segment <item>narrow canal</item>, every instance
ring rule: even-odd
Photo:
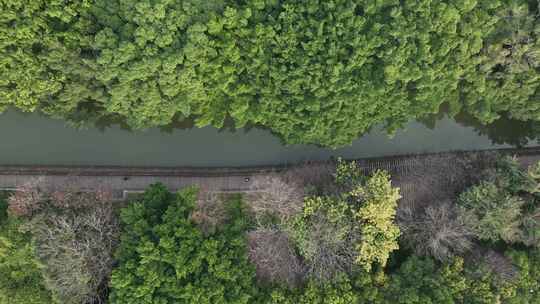
[[[78,130],[66,126],[64,122],[43,117],[36,114],[22,114],[12,110],[0,115],[0,165],[79,165],[128,166],[249,166],[291,163],[306,160],[324,160],[336,155],[348,158],[358,158],[428,152],[438,152],[458,150],[470,150],[511,147],[491,132],[482,131],[447,118],[439,119],[431,129],[419,122],[409,123],[392,138],[380,130],[374,130],[368,134],[354,141],[353,145],[334,150],[307,145],[284,146],[279,139],[267,131],[258,129],[232,131],[222,131],[209,127],[198,129],[176,129],[170,132],[163,132],[158,129],[136,132],[127,131],[116,126],[101,130],[94,128]],[[524,133],[521,125],[508,124],[498,127],[501,131],[506,137],[513,138],[512,132]],[[523,135],[519,140],[526,146],[538,145],[538,141]]]

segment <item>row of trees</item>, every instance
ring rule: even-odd
[[[399,189],[392,186],[389,175],[382,170],[365,175],[355,163],[339,161],[335,167],[313,165],[302,167],[258,181],[250,195],[216,195],[192,187],[172,194],[161,184],[153,185],[140,197],[115,211],[108,192],[62,191],[47,189],[41,184],[28,185],[2,201],[0,219],[0,303],[217,303],[320,304],[371,303],[377,304],[474,303],[539,303],[540,296],[540,162],[524,171],[514,159],[502,159],[495,168],[482,173],[486,180],[470,187],[452,202],[434,202],[424,209],[407,212],[399,206]]]
[[[267,127],[289,143],[312,143],[335,147],[346,144],[375,125],[384,124],[389,131],[394,131],[407,121],[438,112],[441,103],[448,103],[453,115],[463,109],[484,123],[495,121],[503,111],[515,119],[540,121],[539,84],[538,2],[534,0],[367,1],[363,0],[299,1],[253,0],[245,1],[223,0],[210,1],[178,0],[141,1],[99,0],[0,0],[0,107],[13,106],[24,111],[38,111],[79,124],[103,120],[123,122],[133,128],[164,126],[179,119],[194,118],[197,126],[213,125],[220,128],[229,116],[238,128],[248,124],[257,124]]]

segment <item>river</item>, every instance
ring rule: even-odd
[[[458,150],[471,150],[512,147],[507,144],[495,143],[486,135],[479,134],[478,130],[445,117],[437,121],[432,129],[418,122],[410,122],[392,138],[380,130],[375,130],[355,140],[352,145],[334,150],[308,145],[283,145],[280,140],[268,131],[259,129],[231,131],[219,130],[211,127],[187,129],[175,129],[170,132],[163,132],[158,129],[143,131],[131,132],[115,126],[102,130],[95,128],[77,130],[66,126],[64,122],[47,118],[36,114],[24,114],[14,111],[8,111],[0,116],[0,165],[91,165],[114,166],[184,166],[203,167],[226,166],[253,166],[292,163],[307,160],[324,160],[332,157],[359,158],[428,152],[440,152]],[[527,138],[523,141],[526,146],[538,145],[538,141]],[[511,128],[502,126],[506,130]]]

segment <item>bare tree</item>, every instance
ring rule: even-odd
[[[61,303],[100,303],[105,299],[104,288],[112,270],[113,262],[112,253],[118,241],[119,226],[113,205],[110,200],[112,196],[110,192],[101,190],[93,191],[85,191],[75,188],[60,190],[52,190],[41,180],[34,180],[19,188],[9,200],[10,211],[17,215],[26,217],[29,221],[23,225],[22,229],[30,232],[36,245],[36,253],[44,266],[43,274],[47,287],[53,292],[53,296]]]
[[[302,279],[304,274],[304,268],[299,257],[295,252],[293,247],[290,242],[288,237],[282,230],[261,228],[260,229],[249,232],[248,237],[249,250],[248,254],[249,260],[256,266],[256,275],[258,280],[263,283],[281,283],[293,288],[298,286]]]
[[[112,253],[118,240],[118,223],[112,207],[109,203],[96,202],[93,207],[82,212],[69,210],[56,214],[49,212],[35,216],[26,226],[27,230],[31,232],[36,242],[38,256],[45,266],[44,276],[46,284],[63,303],[95,303],[101,298],[100,287],[109,277],[113,264]]]
[[[489,174],[488,169],[494,166],[496,162],[496,155],[488,152],[480,152],[478,153],[456,154],[445,154],[428,156],[424,156],[408,159],[406,165],[402,168],[398,167],[390,171],[393,177],[393,182],[400,187],[403,197],[401,204],[405,205],[410,204],[412,208],[424,208],[430,205],[434,202],[453,200],[456,196],[467,188],[483,179]]]
[[[304,193],[302,189],[295,184],[286,182],[280,175],[272,175],[255,181],[250,188],[258,192],[253,195],[249,205],[257,217],[258,216],[269,214],[275,215],[281,219],[285,220],[297,214],[302,210]]]
[[[195,209],[191,215],[192,220],[196,223],[204,234],[207,235],[214,233],[219,226],[226,222],[227,218],[227,210],[224,202],[220,194],[204,188],[199,188],[197,203]]]
[[[43,183],[44,177],[30,179],[29,181],[18,187],[16,191],[9,197],[8,202],[8,212],[14,215],[19,216],[30,216],[41,208],[42,204],[45,200],[46,196],[46,192],[40,187]]]
[[[495,279],[495,283],[503,285],[516,280],[519,274],[519,270],[510,258],[494,250],[484,248],[476,244],[466,259],[467,262],[476,266],[470,269],[476,269],[476,276],[481,277],[488,273],[493,274]]]
[[[293,225],[286,226],[286,232],[294,241],[300,253],[304,259],[307,276],[321,283],[334,280],[339,273],[350,273],[356,266],[356,260],[358,256],[357,244],[359,243],[361,236],[360,231],[356,230],[352,218],[343,218],[338,221],[331,220],[324,212],[319,211],[311,215],[303,227],[300,228]]]
[[[523,243],[527,246],[531,246],[540,247],[540,205],[525,214],[521,220],[521,234],[520,238]]]
[[[402,208],[398,216],[398,223],[406,243],[419,255],[428,255],[442,261],[446,261],[457,255],[461,255],[472,247],[472,232],[468,230],[466,226],[458,220],[455,206],[448,202],[445,202],[440,204],[428,206],[422,211],[418,210],[416,211],[409,207]]]
[[[519,273],[518,269],[512,262],[510,258],[493,250],[488,250],[483,256],[484,260],[487,265],[489,270],[497,276],[504,283],[515,280]]]

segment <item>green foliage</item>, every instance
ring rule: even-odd
[[[385,293],[385,297],[389,303],[411,304],[416,303],[420,304],[439,303],[458,303],[464,291],[467,287],[466,279],[462,276],[463,266],[463,262],[458,260],[455,263],[446,265],[442,269],[437,266],[434,261],[428,258],[419,258],[413,256],[404,263],[396,273],[392,275]]]
[[[499,188],[496,184],[488,182],[484,182],[469,189],[460,196],[458,202],[460,206],[462,219],[466,224],[479,239],[493,241],[503,240],[510,243],[518,241],[520,236],[520,229],[521,209],[524,204],[523,200],[519,197],[510,195],[503,189]]]
[[[322,285],[311,281],[302,289],[295,292],[291,292],[286,290],[273,290],[264,303],[273,304],[337,304],[357,303],[359,300],[359,296],[353,288],[353,285],[347,277],[342,276],[335,282]]]
[[[360,240],[360,231],[349,206],[346,202],[329,197],[306,198],[302,213],[291,222],[286,229],[288,234],[297,247],[299,253],[305,260],[308,270],[308,275],[320,282],[332,281],[341,273],[349,273],[353,270],[357,253],[355,246]]]
[[[358,266],[369,272],[374,264],[384,267],[392,251],[398,249],[399,228],[395,222],[397,202],[401,197],[398,188],[393,188],[388,173],[381,171],[376,171],[370,177],[363,176],[360,169],[355,162],[346,162],[339,160],[336,171],[335,180],[343,192],[335,196],[312,197],[305,199],[302,212],[288,226],[287,231],[298,248],[299,252],[305,259],[310,272],[315,278],[323,281],[332,279],[339,273],[350,273]]]
[[[261,303],[283,304],[296,303],[365,303],[388,304],[456,304],[460,303],[477,304],[508,303],[539,303],[539,270],[537,266],[539,259],[538,251],[530,252],[512,250],[508,254],[520,271],[517,279],[497,284],[492,273],[487,272],[479,273],[476,265],[466,265],[462,259],[458,258],[448,263],[440,264],[429,258],[422,258],[415,256],[409,256],[398,269],[387,277],[378,277],[362,273],[340,278],[334,282],[322,285],[309,282],[304,289],[289,291],[276,289],[271,291]]]
[[[123,121],[133,128],[160,126],[191,116],[198,126],[212,125],[220,128],[229,116],[238,128],[248,124],[260,124],[278,134],[288,143],[312,143],[335,147],[348,144],[359,135],[382,123],[390,133],[409,120],[436,113],[443,102],[450,104],[453,113],[463,107],[484,122],[491,122],[504,110],[517,119],[539,121],[538,88],[538,20],[527,7],[526,0],[372,1],[348,0],[220,1],[168,0],[143,1],[135,0],[0,0],[0,107],[13,106],[25,111],[37,110],[78,123],[106,118]]]
[[[527,189],[527,193],[528,192],[535,195],[540,196],[540,161],[537,162],[537,163],[530,166],[527,171],[529,180],[531,181],[530,184],[529,189]]]
[[[386,303],[413,304],[445,303],[449,304],[460,303],[471,303],[479,304],[500,303],[501,294],[504,290],[495,286],[491,277],[489,274],[477,275],[473,275],[464,265],[463,259],[459,258],[450,263],[439,265],[433,260],[429,258],[420,258],[415,256],[411,256],[390,279],[383,293]]]
[[[522,219],[522,233],[521,240],[525,245],[530,246],[535,246],[540,248],[540,206],[535,206],[537,207],[531,208],[525,213]]]
[[[390,176],[387,172],[378,170],[368,177],[362,175],[362,171],[355,162],[345,162],[340,159],[338,162],[335,177],[336,183],[345,189],[342,195],[342,199],[348,202],[358,227],[362,235],[357,246],[358,253],[356,262],[369,272],[374,262],[384,268],[391,252],[399,248],[397,240],[400,234],[399,228],[395,222],[397,203],[400,198],[399,189],[392,187]]]
[[[507,192],[514,195],[519,195],[525,193],[529,193],[534,194],[540,182],[540,178],[537,171],[540,166],[540,162],[531,166],[528,170],[524,170],[521,168],[517,158],[513,157],[502,157],[497,163],[494,174],[490,178],[498,187]]]
[[[86,11],[93,1],[89,0],[70,1],[56,0],[2,0],[0,14],[0,108],[4,109],[8,106],[14,106],[24,111],[32,111],[39,109],[48,114],[72,120],[88,120],[98,115],[97,103],[102,102],[103,89],[94,81],[95,73],[93,59],[92,34],[94,26]]]
[[[325,303],[338,304],[367,303],[378,303],[380,295],[379,278],[373,275],[361,272],[347,276],[343,275],[338,276],[333,282],[326,282],[322,284],[320,282],[310,281],[302,288],[293,290],[277,289],[270,290],[265,294],[263,299],[258,299],[257,303],[278,304],[327,304]]]
[[[540,303],[540,250],[536,249],[534,250],[520,251],[516,250],[512,250],[507,253],[517,267],[519,275],[516,281],[510,283],[509,292],[504,297],[504,303],[514,304],[529,303],[535,304]]]
[[[176,194],[169,193],[162,184],[155,184],[148,189],[141,200],[133,203],[121,211],[121,219],[123,226],[120,246],[116,256],[119,264],[113,272],[111,284],[112,292],[110,298],[110,303],[248,303],[254,291],[253,279],[254,271],[248,263],[245,252],[246,248],[243,232],[246,228],[245,216],[238,201],[232,203],[229,222],[224,225],[220,231],[206,237],[202,233],[191,219],[196,197],[196,189],[188,189]]]
[[[376,171],[372,176],[368,178],[365,184],[358,187],[351,192],[351,195],[361,200],[361,205],[356,212],[355,217],[359,222],[362,233],[362,237],[358,247],[359,254],[356,262],[369,271],[373,263],[376,263],[384,268],[391,252],[398,249],[398,240],[400,233],[399,227],[395,224],[395,219],[397,206],[397,202],[401,197],[399,193],[399,188],[392,187],[389,174],[383,171]]]
[[[540,45],[539,40],[540,24],[537,12],[530,11],[528,1],[516,0],[505,0],[502,7],[497,11],[497,21],[493,30],[484,40],[484,46],[478,57],[479,63],[476,68],[465,76],[464,95],[465,104],[468,111],[484,122],[490,122],[499,117],[499,112],[508,112],[510,117],[522,120],[533,120],[538,121],[540,117],[540,104],[538,100],[540,89]]]
[[[360,184],[360,183],[365,182],[365,177],[355,161],[345,161],[339,158],[336,166],[336,172],[334,176],[336,184],[348,190],[352,189]]]
[[[9,217],[2,220],[0,224],[0,304],[48,304],[52,303],[51,295],[46,289],[41,274],[42,265],[35,256],[35,248],[30,239],[29,235],[19,231],[21,221],[13,217]],[[0,210],[3,214],[7,206],[4,199],[2,197]]]
[[[540,181],[539,175],[540,162],[532,165],[526,170],[521,168],[516,158],[505,157],[499,161],[494,171],[489,174],[488,179],[462,193],[458,201],[463,222],[471,229],[479,239],[492,241],[503,240],[510,243],[520,242],[528,246],[540,246],[540,198],[538,192]]]

